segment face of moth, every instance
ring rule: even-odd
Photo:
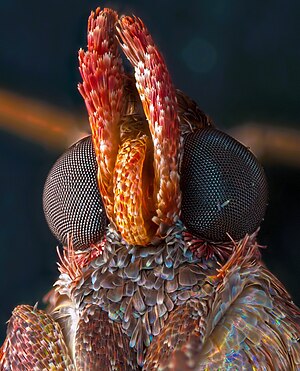
[[[174,89],[164,61],[147,30],[140,19],[124,17],[119,20],[113,11],[106,9],[91,14],[89,21],[88,38],[88,50],[79,52],[80,69],[83,81],[79,88],[87,107],[93,136],[82,139],[66,151],[53,166],[46,181],[44,192],[44,210],[50,229],[64,246],[70,237],[75,249],[84,249],[105,240],[106,229],[108,224],[120,234],[125,244],[146,246],[164,238],[167,229],[177,223],[182,223],[185,233],[207,241],[225,243],[231,239],[240,240],[247,234],[255,232],[263,218],[267,202],[267,186],[263,169],[249,150],[229,136],[213,128],[209,120],[190,99]],[[119,52],[119,44],[135,69],[135,80],[124,73]]]

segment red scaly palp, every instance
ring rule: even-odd
[[[79,52],[79,57],[80,71],[83,81],[78,87],[80,92],[84,99],[88,111],[93,140],[98,166],[98,179],[99,187],[106,209],[108,217],[113,221],[113,205],[114,201],[112,176],[118,151],[120,141],[119,128],[118,126],[122,112],[123,106],[123,101],[124,75],[122,61],[119,54],[117,41],[115,37],[115,24],[118,18],[116,12],[105,8],[101,11],[99,7],[96,11],[91,13],[88,22],[88,49],[85,53],[82,49]]]
[[[178,217],[181,197],[179,186],[178,161],[179,143],[179,126],[176,95],[166,65],[151,36],[142,22],[139,18],[126,16],[120,19],[117,24],[117,30],[120,43],[123,50],[129,60],[135,68],[135,74],[136,84],[143,106],[144,111],[148,121],[153,143],[154,151],[154,198],[156,214],[152,219],[156,224],[160,225],[165,224],[170,225],[176,221]]]

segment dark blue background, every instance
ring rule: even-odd
[[[77,63],[77,50],[86,45],[86,21],[90,11],[100,5],[113,7],[121,13],[134,13],[144,20],[165,57],[175,85],[195,99],[204,110],[212,116],[217,125],[225,130],[248,120],[268,121],[275,125],[282,125],[299,129],[300,119],[300,28],[299,23],[300,3],[296,1],[241,1],[237,0],[173,1],[123,1],[105,2],[70,0],[45,2],[34,0],[1,0],[0,5],[0,88],[6,88],[15,92],[60,106],[65,109],[80,114],[84,109],[83,102],[77,91],[77,84],[80,80]],[[43,217],[41,200],[43,183],[52,163],[59,154],[22,138],[1,130],[0,135],[1,196],[0,201],[0,330],[0,343],[4,334],[5,322],[14,306],[21,303],[35,304],[51,286],[57,276],[55,242],[49,231]],[[270,246],[264,253],[268,266],[285,284],[300,305],[300,294],[298,290],[299,274],[300,170],[292,167],[271,165],[264,163],[270,184],[270,205],[262,228],[260,241]]]

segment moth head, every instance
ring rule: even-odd
[[[231,239],[238,240],[255,231],[262,221],[267,203],[267,185],[263,169],[250,151],[231,137],[211,127],[204,114],[179,92],[174,87],[163,58],[142,21],[134,17],[123,17],[119,20],[117,14],[109,9],[97,10],[89,17],[87,51],[79,50],[79,62],[82,79],[79,90],[85,101],[91,127],[92,136],[81,140],[65,152],[54,165],[46,181],[44,192],[44,210],[50,229],[63,245],[67,245],[69,235],[74,247],[80,249],[99,242],[104,237],[106,228],[109,222],[128,245],[147,245],[164,238],[166,230],[181,219],[187,232],[209,241],[222,242]],[[120,46],[134,68],[135,81],[124,73],[120,51]]]

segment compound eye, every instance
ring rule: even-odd
[[[63,245],[67,244],[68,233],[72,239],[73,245],[75,249],[81,248],[97,242],[103,237],[107,223],[107,219],[97,183],[97,165],[91,137],[89,136],[79,141],[68,149],[56,162],[52,168],[48,176],[44,187],[43,200],[44,213],[50,229],[54,235]]]
[[[187,135],[184,144],[184,150],[181,168],[181,185],[182,195],[181,218],[187,229],[190,233],[208,240],[217,242],[230,240],[228,234],[235,240],[239,240],[247,234],[253,233],[259,226],[263,219],[267,203],[267,183],[264,170],[252,153],[240,143],[225,133],[211,128],[197,130]]]

